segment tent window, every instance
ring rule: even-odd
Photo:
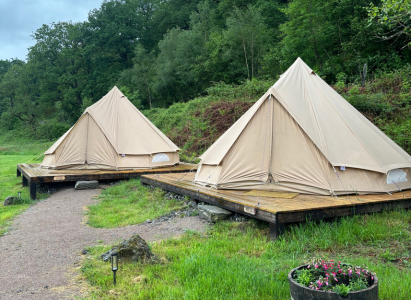
[[[166,162],[170,161],[169,157],[166,154],[162,153],[158,153],[160,154],[156,154],[153,158],[152,161],[153,163],[162,162]]]
[[[406,176],[408,175],[401,169],[392,169],[394,170],[390,170],[387,175],[387,184],[399,183],[408,181]]]

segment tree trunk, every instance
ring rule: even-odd
[[[366,86],[365,85],[367,73],[367,63],[365,63],[363,68],[362,77],[362,87]]]
[[[254,34],[252,34],[251,47],[251,56],[252,74],[251,79],[254,78]]]
[[[244,53],[245,57],[245,61],[248,75],[248,80],[250,80],[250,74],[248,62],[247,57],[245,42],[244,33],[242,29],[241,30],[241,34],[243,46]]]
[[[144,72],[144,79],[148,93],[149,99],[149,104],[151,110],[152,107],[152,102],[150,90],[146,75]]]
[[[322,70],[322,63],[321,58],[318,51],[315,39],[314,41],[314,50],[317,60],[319,64],[319,69],[321,73]]]

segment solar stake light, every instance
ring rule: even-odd
[[[111,259],[113,275],[113,282],[115,286],[116,284],[116,272],[118,269],[118,253],[112,253],[111,255]]]
[[[18,199],[21,200],[21,192],[18,192]]]

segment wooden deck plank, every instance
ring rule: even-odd
[[[293,199],[247,196],[247,191],[235,190],[218,190],[198,185],[193,183],[195,172],[185,174],[174,174],[146,175],[142,176],[142,182],[156,185],[172,191],[174,189],[185,195],[191,195],[200,199],[223,200],[238,205],[244,210],[244,207],[254,208],[258,211],[264,211],[275,216],[277,222],[291,222],[304,220],[308,217],[317,219],[325,217],[329,217],[349,215],[358,212],[371,212],[398,207],[408,208],[411,207],[411,191],[398,192],[391,195],[387,194],[341,196],[337,197],[316,195],[309,195],[299,194]]]
[[[81,180],[93,180],[116,179],[123,179],[137,177],[143,174],[170,173],[177,172],[186,172],[192,170],[196,170],[196,165],[192,164],[182,164],[184,163],[176,165],[175,167],[166,167],[151,169],[140,169],[116,171],[108,170],[70,170],[66,169],[62,170],[54,170],[41,168],[40,164],[18,164],[17,169],[27,180],[33,183],[54,182],[76,181]]]
[[[171,173],[175,172],[176,173],[187,172],[192,170],[196,170],[197,165],[182,163],[172,167],[166,167],[151,169],[140,169],[116,171],[108,170],[54,170],[41,168],[40,164],[17,164],[17,175],[18,177],[22,175],[22,185],[25,186],[30,185],[30,196],[32,199],[36,199],[36,184],[39,183],[68,182],[84,180],[118,180],[139,177],[144,174]]]
[[[194,173],[186,175],[181,181],[177,182],[179,176],[183,174],[163,174],[154,178],[159,181],[193,190],[210,195],[223,197],[240,204],[247,204],[251,206],[256,206],[259,202],[262,207],[266,205],[271,208],[267,208],[274,213],[297,211],[331,207],[350,206],[354,206],[360,204],[389,201],[400,200],[411,198],[411,191],[405,191],[402,193],[395,193],[391,195],[387,194],[363,195],[340,196],[336,198],[330,196],[310,195],[298,194],[294,199],[263,197],[256,197],[244,195],[248,191],[230,190],[217,190],[207,187],[200,186],[193,183]],[[144,177],[151,178],[155,177],[146,174]],[[277,207],[274,211],[273,207]]]

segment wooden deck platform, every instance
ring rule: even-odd
[[[133,178],[137,178],[144,174],[175,173],[186,172],[192,170],[196,170],[196,165],[187,163],[181,163],[173,167],[166,167],[151,169],[140,169],[119,171],[99,170],[67,170],[69,169],[58,170],[44,169],[40,167],[40,164],[17,164],[17,177],[22,175],[22,185],[25,186],[30,185],[30,195],[32,199],[36,199],[36,185],[39,183],[68,182],[86,180],[111,180]]]
[[[254,196],[244,195],[250,191],[232,190],[217,190],[210,188],[201,186],[193,183],[194,176],[194,172],[189,173],[152,175],[143,175],[140,182],[162,188],[169,191],[188,196],[196,200],[219,206],[228,210],[266,221],[270,223],[270,235],[274,239],[284,232],[284,224],[294,222],[343,216],[375,212],[379,212],[386,209],[391,210],[397,208],[411,208],[411,190],[400,192],[391,195],[387,194],[339,196],[338,198],[330,196],[309,195],[299,194],[292,199]]]

